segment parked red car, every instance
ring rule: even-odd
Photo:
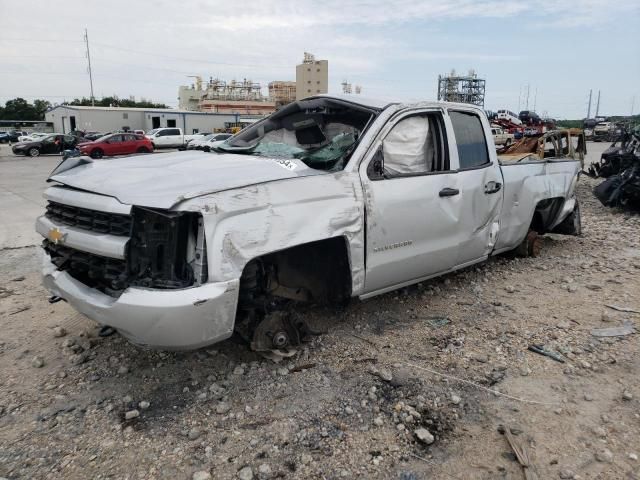
[[[135,153],[149,153],[153,151],[153,144],[149,139],[143,136],[130,133],[117,133],[106,135],[94,141],[79,144],[78,148],[83,155],[88,155],[94,158],[101,158],[105,156],[123,155]]]

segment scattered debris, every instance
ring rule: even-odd
[[[632,322],[624,322],[623,326],[615,327],[604,328],[594,329],[591,330],[591,335],[598,337],[609,337],[624,336],[632,334],[635,332],[634,325]]]
[[[518,442],[511,432],[510,428],[505,426],[501,431],[505,436],[518,461],[522,467],[525,479],[530,480],[537,480],[539,478],[532,465],[526,448],[524,443]]]
[[[307,363],[309,364],[304,364],[296,366],[290,369],[290,372],[293,373],[302,371],[316,367],[316,363]]]
[[[542,346],[533,344],[528,347],[528,350],[553,359],[554,360],[561,363],[566,363],[559,353],[553,351],[547,350]]]
[[[14,315],[31,309],[31,307],[29,306],[23,306],[17,310],[10,313],[8,314],[10,315]]]
[[[614,305],[605,304],[605,306],[614,310],[622,312],[640,314],[640,311],[630,308],[626,307],[622,307]]]
[[[448,317],[444,316],[435,316],[431,317],[426,317],[427,322],[431,327],[436,328],[444,326],[450,323],[450,319]]]

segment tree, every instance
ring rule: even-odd
[[[34,107],[39,120],[44,120],[46,111],[51,108],[51,104],[48,100],[37,99],[33,101]]]
[[[39,120],[34,106],[30,104],[23,98],[17,98],[12,100],[7,101],[5,105],[2,118],[5,120]]]
[[[33,105],[26,101],[25,99],[19,97],[12,100],[7,101],[4,107],[0,107],[0,119],[7,120],[35,120],[33,121],[44,120],[44,115],[47,109],[51,107],[50,101],[35,99]]]

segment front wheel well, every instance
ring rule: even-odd
[[[347,301],[351,297],[352,283],[348,244],[344,237],[336,237],[294,246],[283,250],[263,255],[248,262],[243,270],[240,282],[240,309],[246,308],[250,309],[276,303],[281,299],[322,304],[339,304]]]

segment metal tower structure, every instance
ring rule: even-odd
[[[475,70],[470,70],[468,75],[457,75],[454,69],[449,75],[438,75],[438,100],[443,101],[452,102],[467,103],[479,106],[484,107],[485,91],[486,80],[478,78]]]

